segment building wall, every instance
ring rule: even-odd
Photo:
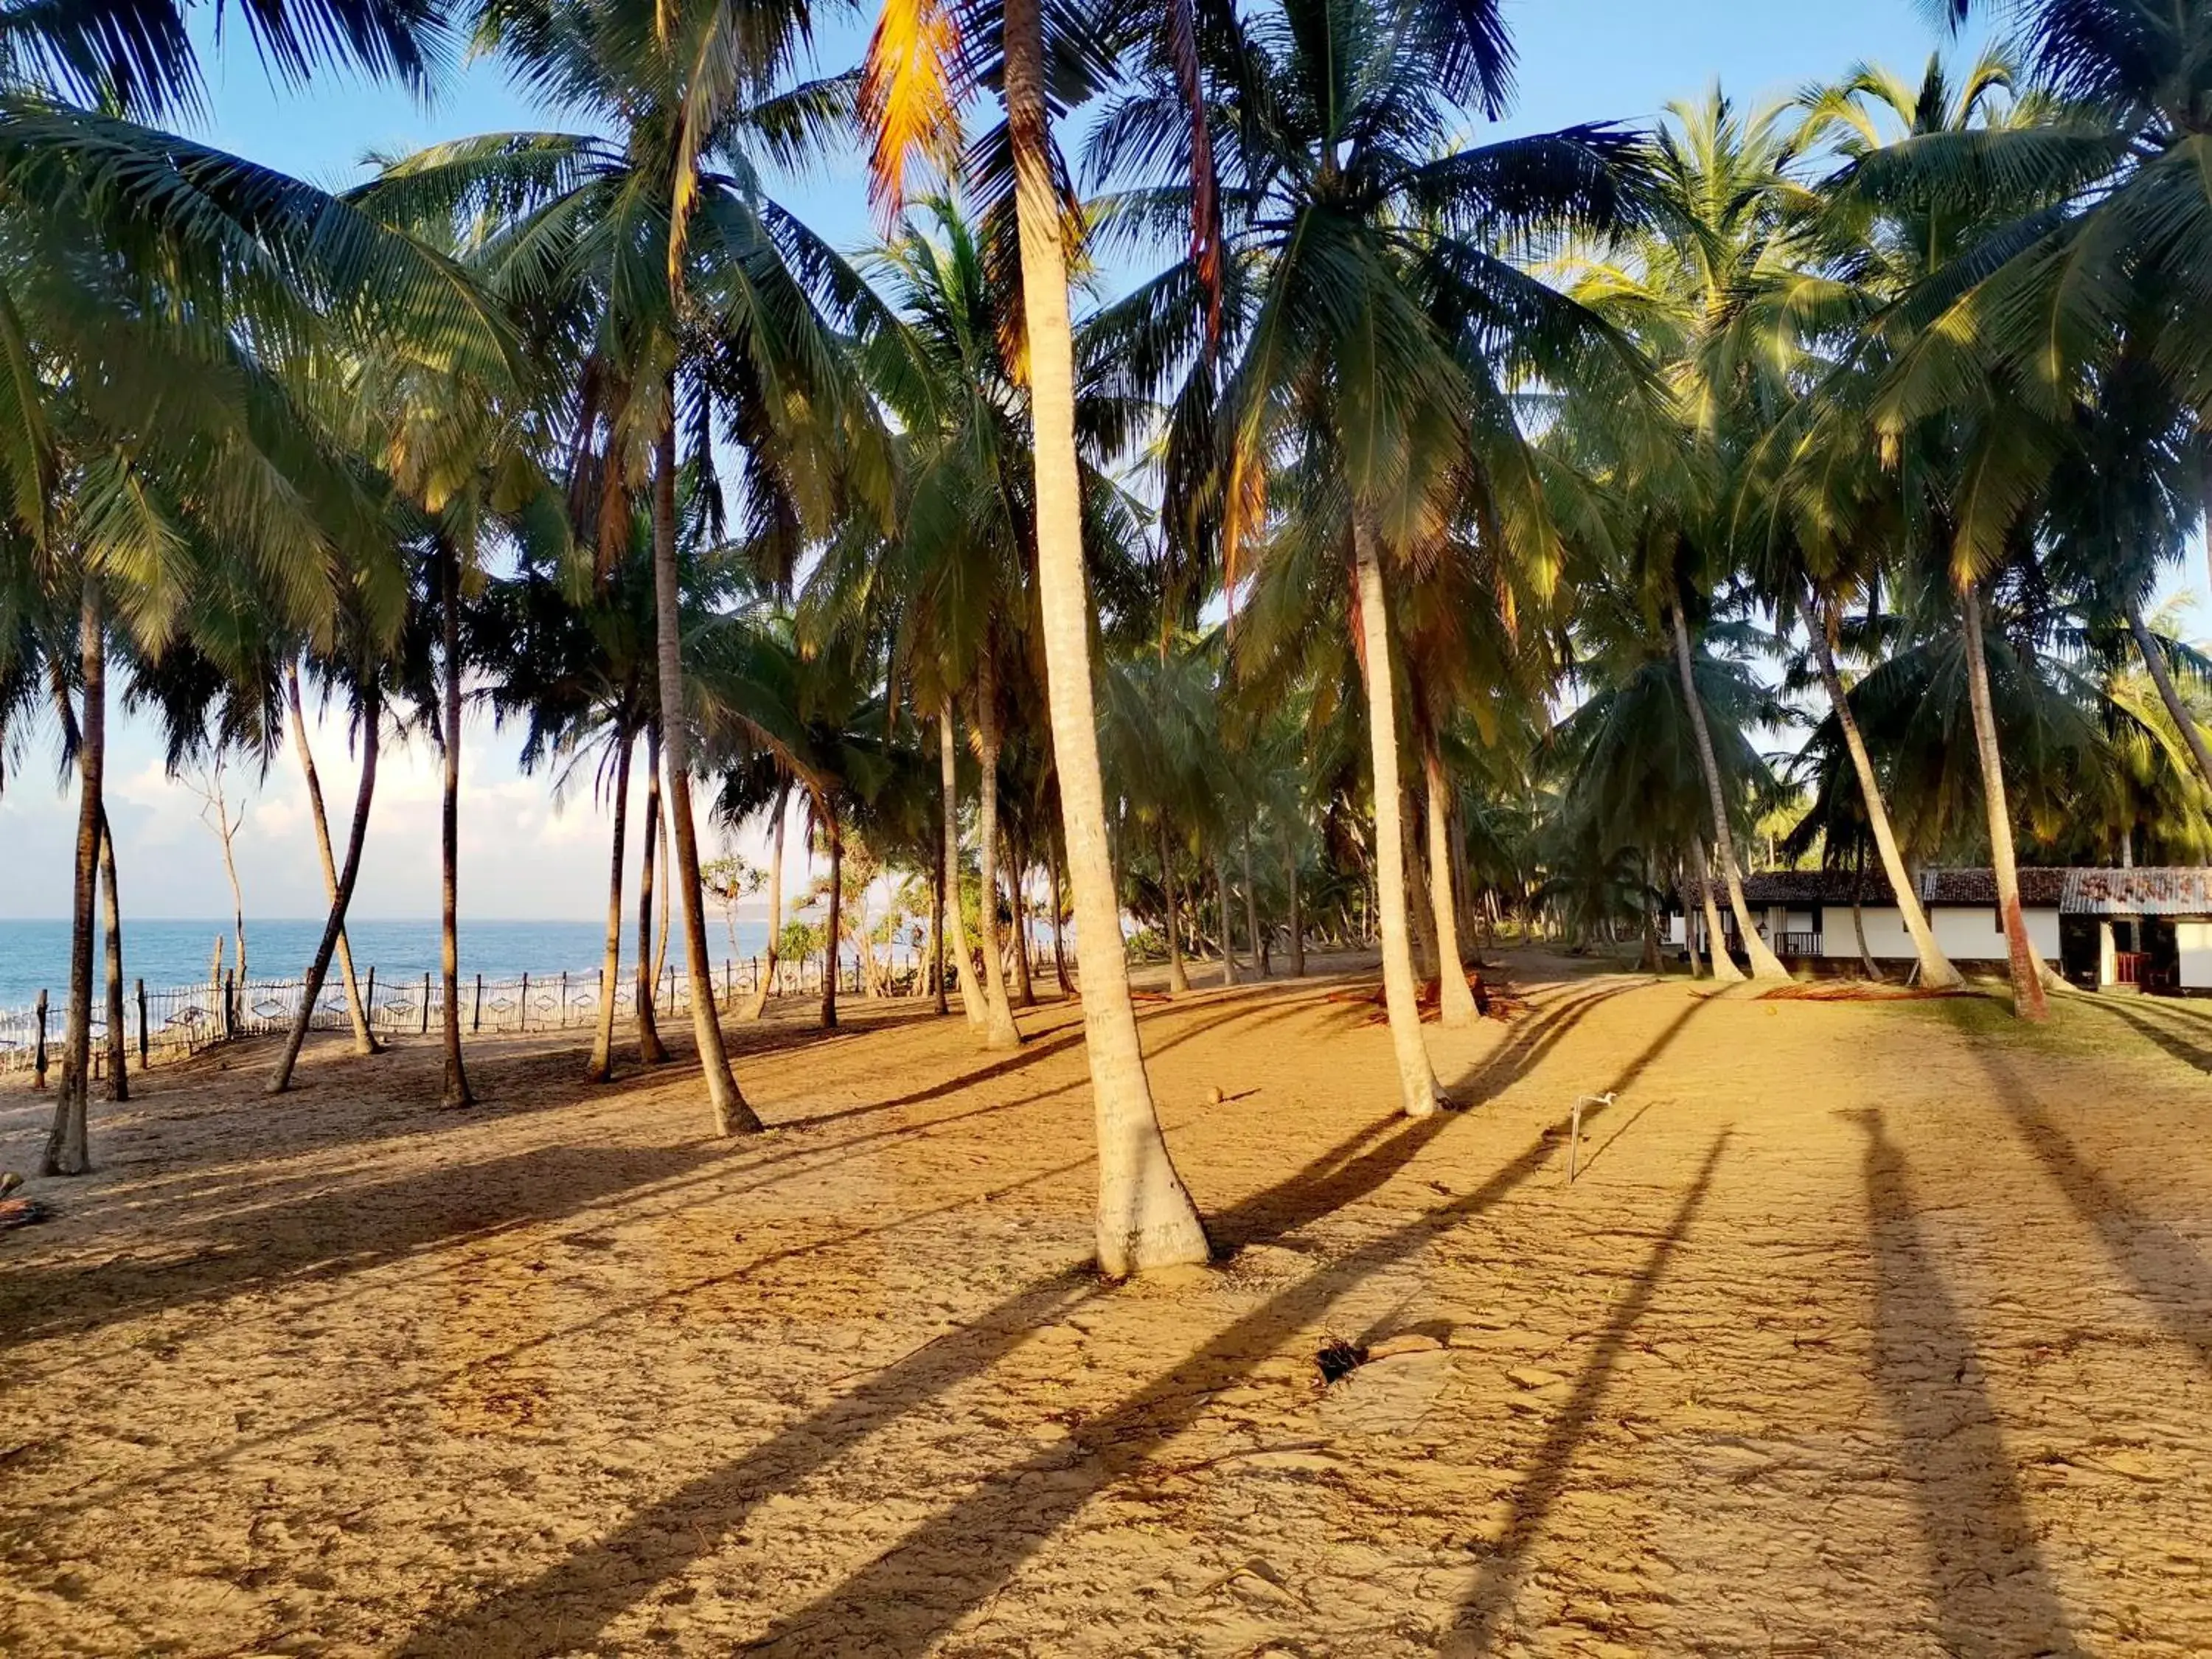
[[[1930,923],[1937,945],[1956,963],[2003,962],[2008,954],[2006,941],[1991,906],[1941,906],[1930,910]],[[1894,906],[1862,906],[1867,947],[1875,958],[1911,960],[1916,953],[1900,913]],[[1849,905],[1825,906],[1821,920],[1822,959],[1855,962],[1859,955]],[[2059,915],[2054,908],[2028,908],[2024,915],[2030,941],[2039,956],[2055,962],[2060,955]],[[2203,928],[2202,983],[2212,988],[2212,924],[2188,924]],[[1810,931],[1812,920],[1808,911],[1787,912],[1789,931]],[[1682,917],[1673,918],[1668,936],[1679,946],[1684,939]],[[2192,982],[2185,955],[2182,983]]]
[[[2177,921],[2173,925],[2179,955],[2178,984],[2184,988],[2212,988],[2212,921]]]

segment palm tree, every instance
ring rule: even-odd
[[[1893,175],[1989,228],[1923,289],[1885,418],[1892,428],[1978,396],[1991,374],[2049,421],[2061,420],[2106,366],[2125,356],[2157,375],[2175,418],[2193,424],[2202,498],[2212,499],[2212,301],[2203,280],[2212,218],[2212,171],[2205,167],[2203,108],[2212,88],[2212,5],[2194,0],[2148,8],[2115,8],[2094,0],[2021,0],[2016,35],[2033,87],[2058,106],[2053,118],[1987,132],[1937,134],[1894,161]],[[2048,477],[2056,449],[2014,443],[1993,459],[1988,496],[2014,505]],[[1996,509],[1965,522],[1973,557],[1990,559],[2006,531]],[[1950,0],[1954,18],[1970,15],[1976,0]]]
[[[1932,64],[1912,99],[1869,76],[1814,100],[1815,121],[1844,123],[1843,165],[1821,184],[1826,207],[1810,221],[1812,247],[1824,255],[1860,320],[1820,384],[1820,412],[1808,419],[1793,460],[1796,519],[1815,541],[1880,536],[1905,580],[1918,580],[1914,566],[1943,568],[1954,592],[2000,915],[2005,918],[2016,1009],[2025,1018],[2045,1017],[2044,973],[2020,917],[2011,819],[1982,620],[1990,574],[2027,551],[2035,491],[2047,477],[2063,422],[2023,391],[2022,375],[1976,347],[1973,374],[1962,378],[1956,336],[1979,325],[1959,291],[2061,204],[2099,145],[2035,97],[1999,101],[2011,78],[2001,60],[1985,60],[1954,90],[1940,64]],[[1889,105],[1901,131],[1884,143],[1863,104]]]
[[[203,145],[123,120],[10,94],[0,127],[0,214],[5,214],[12,394],[0,422],[0,472],[16,522],[9,556],[24,558],[78,611],[82,692],[79,851],[69,1031],[49,1164],[64,1172],[85,1168],[91,949],[106,727],[104,700],[108,634],[118,620],[150,654],[177,638],[194,568],[218,556],[246,562],[268,584],[279,621],[305,632],[327,627],[341,574],[385,556],[386,528],[378,483],[352,464],[340,418],[345,349],[372,336],[459,363],[502,364],[507,343],[495,316],[451,264],[321,192]]]
[[[374,197],[393,217],[477,225],[470,260],[523,313],[567,379],[578,476],[599,498],[602,554],[627,538],[630,501],[649,500],[653,532],[661,773],[690,975],[694,1030],[718,1133],[759,1127],[732,1073],[714,1000],[691,792],[692,742],[684,666],[677,494],[683,447],[708,468],[716,416],[741,436],[745,465],[747,537],[763,563],[787,571],[805,528],[828,521],[840,479],[881,465],[872,410],[848,383],[836,328],[866,292],[853,271],[762,189],[759,161],[801,155],[850,107],[850,77],[779,87],[783,70],[805,41],[806,13],[778,9],[745,22],[719,4],[568,6],[532,1],[488,16],[479,45],[507,56],[524,83],[604,125],[612,137],[553,133],[498,135],[428,149],[387,168]]]
[[[1595,317],[1533,281],[1498,251],[1575,227],[1605,229],[1626,222],[1634,142],[1609,128],[1582,128],[1462,150],[1451,147],[1465,43],[1449,21],[1348,0],[1304,0],[1246,27],[1224,63],[1217,155],[1234,158],[1223,192],[1228,322],[1237,352],[1221,375],[1225,563],[1237,569],[1263,528],[1255,512],[1267,489],[1296,493],[1304,536],[1324,538],[1351,583],[1353,641],[1366,691],[1386,1000],[1406,1111],[1432,1113],[1441,1095],[1420,1036],[1407,919],[1400,756],[1401,659],[1391,590],[1472,504],[1520,561],[1553,561],[1555,540],[1505,383],[1516,373],[1563,374],[1603,339]],[[1148,353],[1160,381],[1211,374],[1202,325],[1206,296],[1188,262],[1136,292],[1119,310],[1158,317]],[[1160,176],[1187,173],[1190,156],[1171,88],[1143,88],[1102,124],[1101,167],[1156,155]],[[1179,183],[1131,192],[1125,211],[1156,220]],[[1297,455],[1282,483],[1261,484],[1270,459]]]
[[[1211,1252],[1199,1215],[1170,1158],[1151,1094],[1128,988],[1097,744],[1077,436],[1073,333],[1067,301],[1068,233],[1055,171],[1048,112],[1045,13],[1038,0],[1007,0],[997,11],[1000,51],[994,64],[964,46],[951,8],[929,4],[887,9],[871,43],[862,97],[877,141],[871,176],[879,201],[902,195],[910,155],[924,147],[940,159],[951,153],[965,92],[995,73],[1007,118],[992,149],[1012,188],[1032,437],[1036,558],[1035,594],[1084,998],[1086,1050],[1092,1077],[1100,1168],[1099,1265],[1110,1276],[1206,1258]],[[967,39],[980,41],[987,32],[969,15]]]

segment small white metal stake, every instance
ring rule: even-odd
[[[1601,1094],[1577,1096],[1572,1105],[1569,1169],[1567,1174],[1567,1183],[1572,1185],[1577,1171],[1580,1127],[1583,1107],[1587,1103],[1609,1106],[1613,1103],[1614,1091]]]

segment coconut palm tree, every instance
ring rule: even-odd
[[[2060,420],[2104,368],[2125,355],[2157,374],[2176,417],[2193,424],[2203,496],[2212,492],[2212,289],[2204,280],[2212,224],[2212,168],[2207,168],[2203,112],[2212,91],[2212,3],[2187,0],[2153,8],[2116,8],[2092,0],[2025,0],[2013,7],[2020,51],[2033,87],[2058,106],[2053,118],[1996,132],[1935,134],[1887,168],[1889,182],[1927,194],[1979,220],[2001,204],[1997,222],[1918,295],[1911,346],[1901,353],[1883,416],[1890,429],[1979,394],[1991,374],[2050,421]],[[2006,533],[2002,514],[2048,479],[2056,447],[2007,444],[1988,466],[1990,507],[1963,525],[1973,556],[1988,561]],[[1954,17],[1972,14],[1976,0],[1951,0]]]
[[[82,1102],[88,1066],[91,940],[104,765],[106,661],[110,632],[120,624],[149,653],[179,635],[195,567],[220,553],[257,571],[284,627],[326,633],[344,581],[384,558],[390,543],[381,489],[343,444],[346,349],[374,337],[447,362],[495,370],[508,362],[507,337],[492,309],[449,262],[319,191],[198,143],[116,118],[9,93],[0,124],[0,215],[6,216],[4,289],[11,314],[9,398],[0,420],[0,471],[20,534],[10,546],[81,612],[80,838],[70,999],[73,1011],[49,1164],[71,1173],[87,1167]]]
[[[883,450],[872,406],[849,380],[837,333],[866,292],[846,263],[765,192],[763,164],[803,156],[851,110],[851,77],[785,84],[810,26],[804,7],[745,15],[709,3],[574,7],[533,0],[486,14],[477,45],[507,58],[523,84],[611,134],[496,134],[425,149],[388,167],[372,194],[380,210],[404,222],[441,219],[465,228],[471,264],[520,313],[566,380],[575,480],[597,495],[603,556],[625,541],[633,501],[649,501],[653,532],[662,776],[693,996],[694,1030],[718,1133],[759,1127],[732,1073],[714,1000],[690,785],[692,738],[684,690],[677,479],[687,445],[697,466],[711,468],[716,419],[738,435],[744,466],[744,537],[764,565],[787,572],[807,529],[825,527],[845,480],[882,482]]]
[[[1046,9],[1034,0],[1008,0],[999,7],[902,3],[886,8],[872,42],[862,89],[862,112],[875,137],[871,183],[878,200],[895,204],[904,192],[909,161],[923,152],[943,162],[957,149],[958,112],[971,89],[995,81],[1004,104],[1005,126],[981,146],[996,189],[1011,193],[1021,280],[1022,325],[1030,408],[1036,554],[1036,603],[1077,939],[1099,1152],[1098,1256],[1109,1276],[1207,1258],[1210,1250],[1196,1211],[1169,1156],[1152,1100],[1128,989],[1097,744],[1076,412],[1073,331],[1068,306],[1069,228],[1050,133]],[[1079,42],[1054,64],[1062,69],[1100,62]],[[1079,70],[1050,90],[1065,102],[1083,94]],[[1052,26],[1065,30],[1067,15],[1055,12]],[[998,52],[981,49],[995,33]]]

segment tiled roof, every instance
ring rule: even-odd
[[[2088,914],[2212,914],[2212,870],[2124,871],[2028,866],[2017,871],[2022,904],[2029,908],[2061,908]],[[1789,871],[1754,872],[1744,878],[1745,897],[1749,905],[1799,908],[1850,904],[1855,884],[1862,904],[1881,906],[1894,902],[1888,883],[1880,869],[1869,869],[1862,878],[1844,871]],[[1948,907],[1993,907],[1996,902],[1994,872],[1987,868],[1929,869],[1917,874],[1917,892],[1924,904]],[[2126,908],[2099,902],[2094,895],[2124,890],[2132,896],[2140,887],[2143,892],[2169,894],[2163,908]],[[2107,879],[2148,877],[2170,878],[2163,887],[2151,883],[2108,889]],[[2078,888],[2083,896],[2078,903],[2068,896]]]
[[[2124,869],[2077,869],[2067,871],[2059,908],[2066,914],[2133,916],[2170,915],[2212,915],[2212,871],[2203,867],[2140,867]]]

